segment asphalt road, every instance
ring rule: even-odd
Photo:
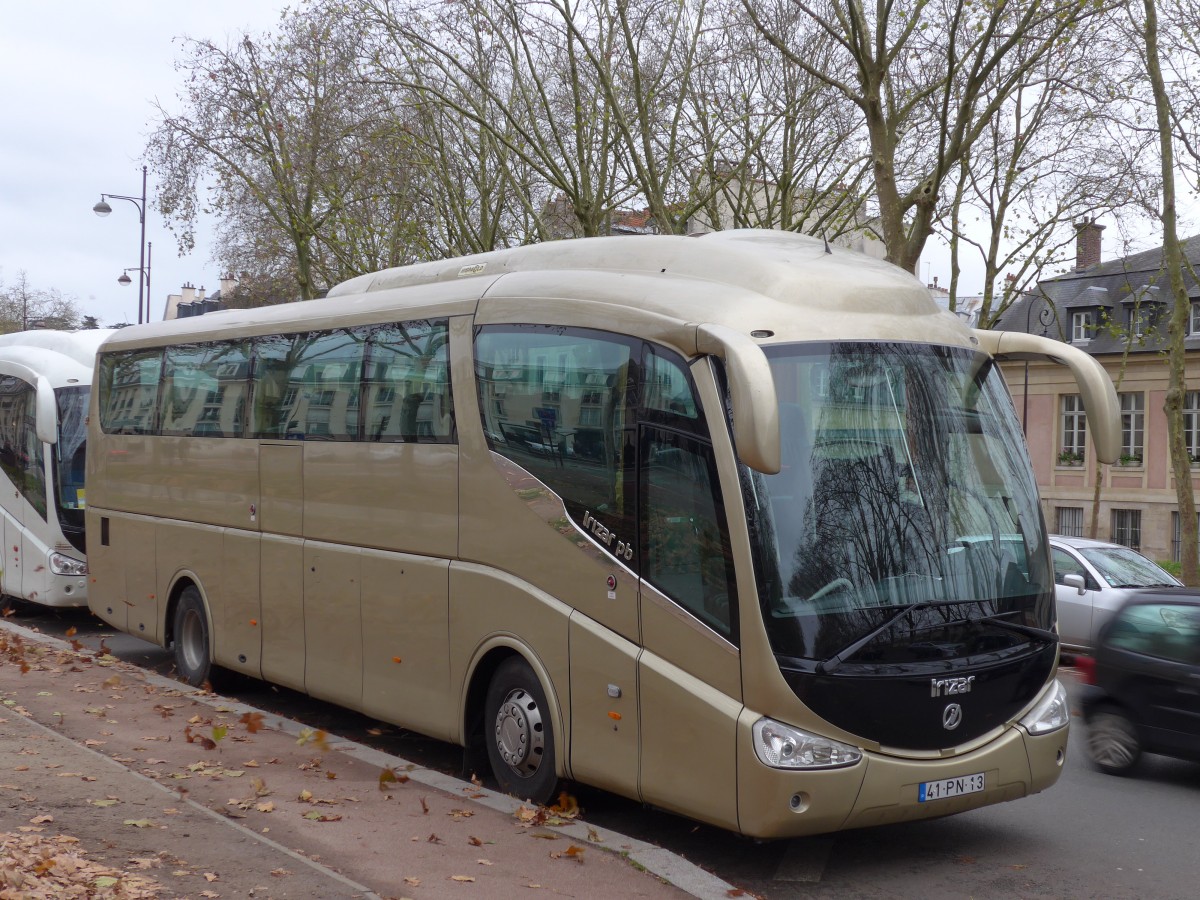
[[[1145,758],[1134,778],[1105,777],[1089,767],[1083,748],[1083,723],[1076,719],[1066,769],[1057,786],[1037,796],[944,819],[788,841],[757,843],[587,787],[575,791],[588,821],[655,843],[701,865],[751,894],[767,898],[797,898],[942,897],[1192,898],[1200,894],[1200,857],[1194,850],[1197,813],[1200,808],[1200,765],[1155,757]],[[226,692],[245,702],[454,775],[462,775],[462,750],[273,686],[249,680]],[[139,639],[115,633],[84,610],[57,611],[19,605],[9,621],[61,637],[73,626],[76,638],[94,647],[103,639],[114,655],[167,675],[173,670],[170,654]]]

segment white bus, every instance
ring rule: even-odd
[[[74,332],[36,330],[0,336],[0,514],[3,524],[3,567],[0,571],[0,592],[7,596],[54,607],[86,606],[86,572],[84,514],[86,495],[84,484],[87,410],[97,347],[112,331],[100,329]]]
[[[98,361],[88,437],[90,606],[112,625],[174,649],[180,675],[197,685],[222,668],[260,677],[460,745],[510,793],[544,803],[567,777],[749,835],[773,838],[932,817],[1024,796],[1055,783],[1066,755],[1069,709],[1058,671],[1053,574],[1036,489],[1019,424],[995,359],[1025,354],[1064,361],[1080,386],[1098,459],[1112,459],[1120,442],[1113,384],[1090,356],[1047,338],[973,331],[936,307],[924,286],[900,269],[793,233],[749,232],[564,241],[384,271],[348,281],[318,300],[127,328],[108,339]]]

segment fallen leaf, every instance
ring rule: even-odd
[[[131,819],[129,820],[124,820],[123,824],[129,826],[140,828],[146,828],[153,827],[153,823],[147,819],[141,819],[135,820]]]
[[[457,882],[468,883],[472,883],[476,881],[475,877],[463,875],[453,875],[450,879]]]
[[[336,822],[342,819],[341,814],[332,814],[322,813],[316,810],[314,810],[304,814],[304,818],[314,821],[321,822]]]

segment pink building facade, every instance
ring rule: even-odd
[[[1129,545],[1158,561],[1179,559],[1179,523],[1175,484],[1170,468],[1164,401],[1167,387],[1166,330],[1172,307],[1159,249],[1108,262],[1099,262],[1101,227],[1087,221],[1079,226],[1078,263],[1073,272],[1045,281],[1005,312],[996,327],[1001,330],[1025,331],[1063,340],[1095,356],[1105,367],[1116,385],[1122,408],[1122,454],[1117,464],[1104,465],[1097,462],[1076,386],[1066,369],[1045,363],[1006,363],[1003,367],[1034,466],[1047,526],[1051,532],[1091,537]],[[1186,275],[1190,297],[1185,430],[1193,464],[1192,490],[1200,489],[1200,287]],[[1199,236],[1185,242],[1185,254],[1200,269]]]

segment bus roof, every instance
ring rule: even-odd
[[[52,388],[77,384],[89,386],[97,352],[101,343],[114,333],[114,329],[93,329],[74,331],[63,331],[42,329],[0,335],[0,373],[5,361],[16,363],[46,378]]]
[[[423,317],[476,313],[477,323],[511,321],[600,327],[621,324],[670,341],[689,353],[687,332],[702,324],[721,325],[755,337],[761,343],[862,338],[906,340],[969,345],[971,332],[953,315],[937,308],[924,284],[897,266],[790,231],[736,230],[698,236],[634,236],[562,240],[389,269],[353,278],[334,287],[326,299],[219,313],[123,329],[109,341],[108,347],[153,346],[167,341],[212,339]]]

